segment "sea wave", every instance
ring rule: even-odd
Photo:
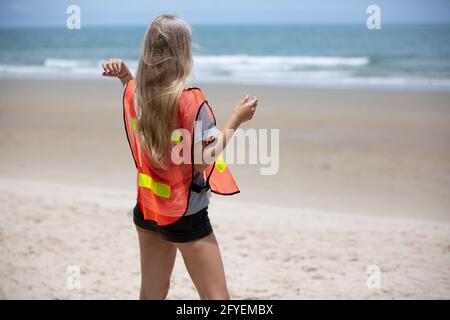
[[[296,73],[306,70],[316,70],[321,71],[334,70],[340,67],[345,68],[355,68],[362,67],[370,63],[369,57],[348,57],[294,56],[260,56],[238,55],[202,55],[194,57],[194,73],[197,80],[204,81],[209,79],[224,80],[232,80],[236,77],[250,79],[254,78],[258,79],[268,77],[275,81],[278,78],[290,78],[295,77]],[[0,64],[0,72],[4,75],[37,75],[42,74],[43,76],[50,75],[64,77],[76,76],[77,75],[95,76],[101,74],[101,61],[52,58],[48,58],[38,65],[20,65]],[[137,69],[138,61],[132,60],[127,60],[127,63],[134,72]],[[316,76],[320,75],[320,72],[313,75]]]
[[[223,55],[215,56],[202,55],[194,57],[195,63],[202,65],[231,65],[229,64],[252,66],[264,68],[289,68],[305,66],[331,67],[336,66],[363,66],[369,64],[370,60],[368,57],[345,57],[333,56],[329,57],[325,56],[264,56],[238,55]]]
[[[405,87],[412,86],[439,87],[450,88],[450,79],[444,78],[442,79],[417,75],[413,77],[403,74],[398,74],[393,70],[385,76],[380,77],[367,71],[370,67],[372,61],[369,57],[311,56],[261,56],[239,55],[196,55],[194,59],[193,81],[203,83],[236,83],[282,85],[292,85],[347,86],[351,87],[368,86],[400,86]],[[101,60],[91,60],[61,59],[52,57],[44,60],[41,64],[31,65],[0,64],[0,78],[53,78],[57,79],[72,78],[99,78],[101,74]],[[134,73],[139,61],[126,60],[128,65]]]
[[[88,65],[91,63],[87,60],[82,60],[62,59],[57,59],[49,58],[44,61],[44,65],[45,67],[54,68],[74,68],[79,67],[84,65]]]

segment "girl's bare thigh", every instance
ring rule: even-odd
[[[184,243],[173,243],[177,246],[181,253],[187,269],[201,299],[230,299],[226,282],[224,268],[218,244],[213,232],[210,235],[195,241]]]
[[[165,299],[169,289],[171,276],[175,260],[177,247],[175,245],[163,239],[159,233],[150,231],[147,231],[137,227],[140,249],[141,271],[141,284],[140,299]]]

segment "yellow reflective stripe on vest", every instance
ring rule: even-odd
[[[162,183],[155,182],[150,176],[140,173],[139,172],[138,179],[139,187],[143,187],[149,189],[156,195],[164,198],[168,198],[170,197],[170,193],[171,191],[170,186]]]
[[[182,139],[182,135],[181,132],[177,131],[174,131],[172,138],[171,136],[171,141],[173,144],[177,144],[181,143]],[[137,131],[137,120],[136,118],[132,118],[131,121],[131,128],[133,131]]]
[[[215,165],[216,169],[221,173],[224,172],[227,167],[227,165],[224,160],[222,155],[220,155],[216,160]]]
[[[181,143],[182,139],[182,135],[180,131],[176,130],[175,130],[172,135],[171,140],[171,141],[173,144],[177,144]]]
[[[133,131],[137,131],[137,122],[136,118],[132,118],[131,121],[131,127]]]

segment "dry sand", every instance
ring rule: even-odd
[[[232,166],[243,193],[233,198],[213,197],[210,213],[221,248],[231,294],[235,299],[371,298],[450,298],[450,92],[416,92],[329,90],[264,87],[202,86],[222,125],[236,101],[247,92],[259,95],[261,103],[254,122],[245,127],[280,128],[281,146],[280,173],[275,176],[259,176],[257,166]],[[1,216],[0,298],[77,298],[136,299],[139,287],[139,265],[137,240],[130,214],[134,199],[134,169],[122,125],[120,85],[112,81],[37,81],[1,80],[0,85],[0,207]],[[182,263],[178,258],[169,298],[197,298],[196,294]],[[66,268],[77,264],[81,270],[81,290],[68,290]],[[366,284],[370,264],[381,268],[381,289],[369,289]]]

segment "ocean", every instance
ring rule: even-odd
[[[382,87],[450,90],[450,25],[383,25],[381,30],[368,30],[365,25],[257,25],[235,26],[192,26],[195,45],[193,83],[233,83],[333,87]],[[51,27],[47,28],[0,28],[0,78],[37,78],[41,79],[100,78],[100,62],[111,57],[120,57],[135,71],[146,26],[97,27],[82,26],[80,30]]]

